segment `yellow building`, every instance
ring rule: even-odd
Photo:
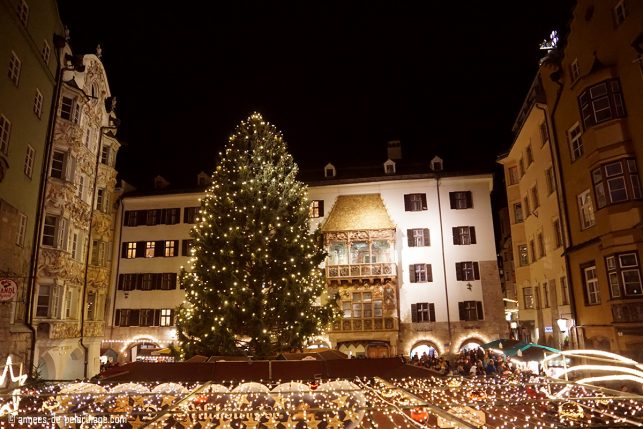
[[[568,340],[568,327],[573,324],[565,263],[563,252],[564,246],[558,196],[547,112],[540,77],[536,77],[514,125],[514,142],[509,152],[500,157],[499,161],[504,167],[510,219],[519,317],[518,336],[525,341],[531,341],[558,347],[566,347]]]
[[[43,179],[42,175],[50,139],[50,113],[56,85],[57,53],[55,38],[64,45],[64,32],[55,0],[1,0],[0,5],[0,63],[3,67],[0,77],[0,330],[0,364],[4,364],[5,358],[11,356],[13,361],[23,365],[23,371],[29,372],[33,334],[28,325],[28,315],[29,286],[32,276],[35,237],[39,220],[39,208]]]

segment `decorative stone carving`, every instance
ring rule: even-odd
[[[103,336],[104,327],[105,321],[87,321],[84,323],[83,332],[84,336],[89,337],[99,337]]]
[[[50,339],[57,339],[72,338],[79,337],[80,334],[79,323],[78,321],[66,322],[68,321],[62,321],[60,322],[52,322],[50,331],[49,335]]]

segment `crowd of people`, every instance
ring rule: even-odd
[[[501,354],[496,354],[490,351],[479,348],[474,348],[461,352],[453,362],[443,357],[437,357],[435,353],[428,353],[424,352],[419,357],[417,352],[412,356],[409,363],[413,365],[420,366],[436,371],[441,374],[446,375],[479,376],[506,376],[520,374],[520,368]]]

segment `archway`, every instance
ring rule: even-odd
[[[83,357],[84,353],[78,346],[70,354],[68,359],[65,359],[61,376],[59,377],[63,380],[71,380],[82,379],[84,375]]]
[[[48,351],[43,354],[39,356],[35,376],[45,380],[49,380],[56,379],[56,369],[55,362],[49,351]]]
[[[461,345],[458,349],[459,353],[465,353],[469,352],[478,348],[483,344],[485,344],[485,342],[479,339],[475,338],[469,338],[462,341]]]
[[[439,355],[439,350],[436,344],[431,341],[427,340],[422,340],[415,343],[411,348],[409,355],[412,359],[415,354],[419,360],[425,353],[429,357],[433,357],[437,358]]]
[[[157,342],[151,340],[144,339],[131,343],[128,349],[128,355],[131,362],[150,360],[151,353],[162,348]]]

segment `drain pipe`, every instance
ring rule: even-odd
[[[436,185],[438,206],[440,227],[441,235],[441,240],[442,260],[443,266],[444,286],[446,302],[447,318],[449,341],[449,352],[451,352],[453,345],[452,330],[450,314],[448,291],[446,262],[445,253],[445,248],[444,244],[445,240],[445,236],[443,226],[443,221],[441,208],[440,189],[440,180],[439,173],[437,172],[435,173],[436,181]]]

